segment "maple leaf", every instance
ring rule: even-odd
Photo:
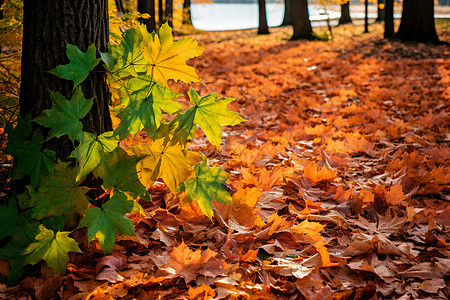
[[[153,77],[158,82],[160,82],[167,86],[167,81],[171,79],[176,81],[180,80],[186,83],[195,82],[201,82],[201,80],[196,73],[194,68],[184,63],[189,59],[198,56],[203,52],[204,48],[205,47],[190,37],[184,37],[176,42],[173,43],[172,30],[166,21],[160,28],[158,34],[153,35],[151,41],[144,46],[143,56],[151,64],[146,74]]]
[[[44,225],[39,226],[40,233],[35,237],[35,241],[27,247],[23,253],[23,255],[27,255],[24,264],[35,264],[42,260],[46,262],[49,267],[53,268],[55,274],[59,273],[61,274],[65,273],[67,263],[69,260],[68,252],[76,252],[80,253],[83,251],[80,250],[76,241],[68,236],[71,232],[63,232],[59,231],[55,234],[53,230],[46,229]]]
[[[93,98],[85,99],[81,88],[77,88],[69,102],[68,100],[58,92],[55,93],[50,91],[50,97],[52,101],[52,109],[43,110],[42,113],[32,120],[45,127],[50,127],[51,129],[47,136],[47,140],[48,140],[54,137],[60,137],[68,133],[69,140],[73,141],[82,131],[82,125],[80,121],[89,111],[91,109],[93,102]]]
[[[397,205],[402,203],[407,197],[403,194],[402,187],[400,183],[398,183],[390,188],[389,191],[386,192],[386,202],[391,205]]]
[[[85,195],[85,191],[80,187],[79,187],[75,178],[78,171],[74,168],[69,168],[70,162],[58,162],[55,166],[55,171],[53,175],[48,175],[42,178],[39,188],[36,190],[31,189],[29,198],[23,198],[19,203],[22,208],[31,207],[31,217],[40,220],[52,216],[64,215],[67,219],[71,219],[74,213],[83,209],[86,208],[89,202]]]
[[[146,72],[148,68],[148,64],[143,55],[143,51],[144,45],[148,43],[152,38],[148,32],[145,25],[142,24],[126,30],[123,34],[119,45],[109,45],[108,48],[109,52],[101,54],[102,58],[106,65],[107,70],[115,77],[122,78],[131,75],[137,77],[139,72],[140,73]]]
[[[80,145],[74,149],[69,157],[72,157],[77,159],[80,165],[80,169],[76,179],[78,182],[91,172],[94,168],[98,166],[101,161],[102,157],[108,152],[112,152],[118,145],[119,140],[113,136],[113,132],[109,131],[97,136],[91,133],[83,131],[77,138],[80,142]]]
[[[125,138],[129,133],[133,136],[143,129],[152,135],[156,132],[163,119],[163,112],[170,114],[174,114],[180,111],[183,107],[178,103],[172,100],[180,95],[163,86],[158,84],[153,81],[149,77],[145,78],[140,77],[129,80],[128,88],[133,91],[128,98],[121,98],[121,104],[127,107],[116,116],[122,121],[115,132],[119,133],[121,138]]]
[[[13,130],[11,126],[8,126],[6,131],[11,139],[4,151],[4,153],[17,157],[17,162],[12,174],[12,179],[17,180],[22,178],[26,175],[30,175],[31,183],[33,185],[37,185],[41,175],[53,174],[54,168],[54,163],[56,159],[56,153],[51,150],[42,148],[42,143],[44,142],[44,138],[39,128],[35,131],[31,140],[23,140],[22,137],[31,135],[31,130],[29,130],[28,125],[19,125]]]
[[[118,192],[128,194],[134,198],[139,196],[143,199],[149,199],[149,195],[145,188],[139,180],[136,171],[136,165],[142,158],[130,157],[122,148],[118,147],[113,151],[105,155],[102,162],[93,172],[96,177],[100,177],[103,181],[102,185],[105,190],[112,189],[114,193]]]
[[[53,69],[48,72],[61,78],[73,81],[74,85],[73,90],[82,82],[86,79],[89,74],[99,62],[101,59],[96,57],[96,48],[94,44],[90,45],[84,54],[76,45],[66,44],[66,54],[71,63],[64,65],[60,65]]]
[[[131,147],[128,151],[129,154],[145,157],[137,164],[137,169],[140,174],[140,179],[143,185],[149,188],[158,178],[162,178],[166,184],[172,191],[176,191],[177,185],[195,175],[195,173],[191,166],[201,161],[202,159],[200,154],[185,149],[179,144],[174,144],[167,138],[161,138],[152,142],[152,144],[139,144]]]
[[[196,176],[180,183],[177,190],[186,192],[186,198],[188,202],[195,201],[198,203],[203,213],[211,219],[213,215],[212,200],[226,204],[233,202],[231,196],[225,188],[225,182],[228,178],[228,174],[219,167],[215,167],[209,168],[206,161],[204,161],[195,165],[194,168]]]
[[[214,277],[226,273],[227,266],[225,262],[216,258],[217,253],[209,249],[209,248],[204,251],[199,250],[193,251],[183,242],[178,246],[174,247],[170,255],[171,257],[166,266],[174,269],[176,273],[184,277],[186,284],[196,279],[197,275],[202,275],[210,277]]]
[[[314,185],[322,181],[326,181],[334,179],[336,176],[336,169],[330,170],[329,170],[324,166],[320,168],[315,162],[310,162],[304,169],[304,176],[312,180]]]
[[[101,208],[97,207],[88,208],[84,211],[85,215],[83,219],[80,222],[78,228],[87,227],[88,231],[87,233],[88,241],[91,242],[96,236],[105,255],[111,253],[113,249],[117,234],[120,233],[135,237],[134,227],[132,221],[124,216],[125,214],[130,212],[134,206],[133,201],[127,200],[127,198],[124,194],[118,193],[112,196]]]
[[[193,89],[191,88],[189,92],[189,97],[195,106],[191,107],[184,113],[179,115],[175,120],[178,124],[178,128],[182,133],[182,141],[184,142],[192,135],[196,128],[195,124],[201,127],[210,142],[218,148],[222,140],[222,133],[221,126],[230,125],[235,125],[245,120],[237,113],[228,109],[227,107],[229,103],[235,100],[234,98],[226,97],[217,99],[218,95],[217,93],[212,93],[202,97]]]

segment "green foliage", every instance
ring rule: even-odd
[[[108,53],[100,53],[101,58],[97,58],[97,49],[92,44],[85,53],[73,45],[67,45],[67,53],[70,63],[58,66],[49,72],[57,76],[74,82],[74,91],[70,101],[57,92],[50,92],[52,106],[35,118],[18,119],[17,127],[8,124],[7,131],[9,143],[4,152],[15,156],[17,163],[13,173],[13,179],[19,179],[29,175],[31,184],[25,193],[9,199],[9,204],[0,206],[0,220],[5,226],[0,231],[0,238],[7,238],[11,240],[0,250],[0,258],[9,259],[12,267],[8,278],[11,282],[20,278],[24,265],[37,263],[43,260],[58,273],[64,273],[69,251],[80,252],[76,242],[62,228],[76,227],[77,215],[84,214],[77,228],[86,227],[89,242],[97,239],[104,253],[111,253],[118,233],[134,236],[133,222],[124,215],[140,207],[137,200],[150,200],[148,190],[156,180],[162,179],[173,192],[185,192],[187,201],[197,201],[205,214],[212,219],[212,200],[227,203],[231,203],[231,196],[224,187],[229,175],[218,167],[209,168],[199,153],[187,150],[185,143],[200,126],[212,144],[218,147],[222,140],[221,126],[237,124],[243,120],[239,115],[226,107],[234,98],[217,98],[216,92],[202,97],[192,89],[188,92],[191,104],[183,114],[184,107],[174,99],[181,95],[168,88],[167,80],[180,80],[187,83],[201,81],[194,69],[186,64],[186,60],[201,54],[204,47],[189,37],[173,42],[171,28],[165,23],[157,33],[148,33],[142,24],[125,31],[116,45],[110,45]],[[78,85],[85,80],[101,59],[103,61],[111,89],[116,98],[111,102],[118,105],[110,108],[120,122],[115,130],[97,134],[85,131],[80,120],[87,115],[94,103],[94,98],[86,99]],[[45,141],[66,136],[74,143],[74,148],[69,157],[58,157],[63,160],[74,158],[75,162],[56,162],[56,153],[44,147]],[[122,149],[119,142],[133,137],[143,130],[149,137],[136,144]],[[93,200],[84,194],[91,192],[96,195]],[[50,128],[41,131],[38,125]],[[89,208],[89,202],[95,205]]]
[[[80,253],[83,251],[80,250],[76,241],[68,236],[71,232],[64,232],[58,231],[55,236],[54,231],[47,229],[44,225],[40,225],[39,228],[40,232],[35,238],[35,242],[31,243],[22,254],[27,256],[24,262],[26,264],[35,264],[42,260],[44,260],[54,271],[56,273],[64,274],[66,270],[66,266],[69,259],[68,252],[76,252]]]
[[[209,168],[206,161],[204,161],[195,165],[194,169],[196,173],[195,177],[189,179],[178,186],[178,190],[186,192],[186,198],[189,202],[193,201],[197,201],[203,213],[212,219],[213,214],[212,199],[225,204],[230,204],[232,200],[230,195],[225,188],[225,182],[228,178],[228,174],[219,167],[215,167]]]
[[[71,100],[69,101],[58,92],[50,92],[50,96],[52,101],[52,108],[43,111],[39,116],[34,119],[34,121],[43,126],[52,128],[47,135],[47,139],[50,139],[54,137],[60,137],[67,134],[70,140],[73,141],[82,133],[82,125],[80,121],[89,111],[91,109],[93,102],[93,98],[85,99],[81,88],[77,88],[74,93]]]
[[[108,254],[112,252],[117,234],[120,233],[132,236],[135,236],[133,222],[124,216],[124,214],[129,213],[133,207],[133,201],[129,201],[124,194],[116,193],[109,200],[109,201],[100,208],[98,207],[89,208],[84,211],[85,216],[80,222],[79,227],[87,227],[88,231],[87,233],[88,241],[92,241],[96,236],[102,249],[105,254]]]
[[[100,58],[96,58],[96,47],[93,45],[89,46],[85,54],[75,45],[66,44],[66,54],[70,61],[70,63],[65,65],[60,65],[53,69],[49,71],[52,74],[61,78],[73,81],[74,85],[74,89],[82,82],[86,79],[89,74],[94,68],[101,60]]]

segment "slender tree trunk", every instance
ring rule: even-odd
[[[291,1],[293,28],[294,31],[291,40],[308,39],[310,40],[314,38],[312,34],[312,29],[311,24],[309,18],[308,8],[308,4],[307,0],[293,0]]]
[[[409,40],[421,42],[431,42],[438,43],[439,39],[435,29],[434,12],[434,0],[404,0],[403,5],[403,9],[401,23],[397,33],[395,37],[405,41]]]
[[[124,14],[125,14],[125,9],[124,9],[122,0],[115,0],[117,11],[118,15],[120,16]]]
[[[146,25],[147,29],[150,33],[155,30],[156,30],[155,11],[155,4],[154,0],[138,0],[137,7],[138,12],[141,13],[146,13],[150,15],[150,18],[144,19],[145,18],[139,19],[141,23]]]
[[[184,0],[183,5],[183,18],[182,23],[185,24],[192,24],[191,15],[191,0]]]
[[[270,33],[268,28],[266,10],[266,1],[264,0],[258,0],[259,17],[259,21],[258,34],[268,34]]]
[[[158,0],[158,22],[159,28],[165,22],[164,13],[163,0]]]
[[[165,11],[165,18],[168,23],[169,26],[172,27],[173,27],[173,0],[166,0]]]
[[[379,23],[384,21],[385,19],[385,0],[378,0],[377,3],[377,17],[376,22]]]
[[[292,25],[292,10],[291,6],[292,0],[285,0],[285,8],[283,20],[281,26]]]
[[[364,33],[368,33],[369,32],[368,27],[368,0],[365,0],[365,4],[364,2],[365,8],[365,13],[364,26],[365,30],[364,28]]]
[[[394,0],[386,0],[385,7],[385,21],[384,38],[391,38],[394,34]]]
[[[352,20],[350,14],[350,2],[346,2],[348,3],[341,4],[341,15],[338,24],[339,25],[347,24],[352,23]]]
[[[29,113],[34,118],[45,109],[49,109],[52,105],[49,95],[49,90],[58,92],[70,99],[74,82],[58,78],[47,72],[59,65],[69,63],[66,53],[66,44],[75,44],[85,53],[89,45],[94,44],[99,51],[106,52],[109,36],[108,19],[108,0],[87,0],[83,1],[63,0],[54,1],[50,0],[24,0],[23,44],[21,72],[22,76],[20,91],[20,113],[23,118]],[[113,129],[109,113],[110,94],[106,80],[106,74],[102,72],[92,72],[81,85],[85,98],[95,97],[91,111],[82,120],[83,130],[99,134]],[[68,138],[63,137],[49,141],[49,148],[55,150],[59,159],[69,156],[73,146]],[[97,68],[102,69],[101,64]]]

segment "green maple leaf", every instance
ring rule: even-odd
[[[43,149],[42,146],[44,139],[40,129],[35,130],[32,140],[20,140],[24,135],[29,136],[29,131],[27,128],[21,129],[16,128],[13,132],[7,130],[8,136],[13,139],[8,144],[3,153],[9,154],[17,158],[17,163],[13,170],[12,177],[13,180],[17,180],[22,178],[26,175],[30,175],[31,183],[33,185],[37,185],[41,175],[53,174],[56,157],[56,153],[54,151],[47,149]]]
[[[96,177],[100,177],[103,181],[102,185],[104,189],[113,189],[115,195],[118,192],[128,194],[135,198],[139,196],[143,199],[149,199],[149,195],[145,188],[139,180],[136,170],[136,165],[142,158],[130,157],[124,150],[119,147],[117,147],[113,152],[109,153],[104,157],[103,161],[93,172]]]
[[[85,195],[85,189],[79,187],[76,178],[78,170],[74,168],[69,168],[70,162],[58,162],[55,166],[55,170],[54,175],[49,175],[42,178],[40,186],[37,190],[30,189],[30,197],[24,197],[18,202],[22,208],[32,207],[30,213],[32,218],[39,220],[52,216],[64,215],[70,221],[75,213],[86,208],[89,202]]]
[[[53,230],[46,229],[44,225],[39,225],[40,233],[35,237],[35,241],[26,248],[23,254],[27,256],[23,264],[31,264],[33,265],[43,260],[52,268],[55,274],[59,273],[64,274],[66,270],[67,263],[69,260],[68,252],[76,252],[80,253],[83,251],[80,250],[76,241],[68,236],[71,232],[63,232],[59,231],[55,234]]]
[[[194,172],[191,167],[202,159],[200,154],[184,149],[180,143],[173,144],[169,138],[163,138],[153,141],[151,145],[147,144],[138,144],[130,148],[128,152],[134,155],[145,157],[138,163],[137,168],[141,181],[146,188],[149,188],[158,178],[162,178],[166,184],[172,191],[176,191],[176,186],[181,182],[193,176]]]
[[[183,107],[178,103],[172,100],[174,98],[181,96],[181,95],[170,90],[170,89],[155,83],[148,75],[146,78],[134,78],[129,81],[129,89],[133,91],[130,96],[127,103],[121,99],[121,105],[127,104],[125,109],[116,116],[122,121],[115,132],[120,134],[123,139],[129,133],[133,136],[143,129],[152,135],[156,132],[163,119],[163,112],[170,114],[174,114],[182,110]]]
[[[227,107],[229,103],[236,99],[228,97],[217,99],[218,95],[217,93],[211,93],[201,98],[196,91],[191,88],[189,92],[189,97],[195,106],[191,107],[184,113],[179,115],[174,121],[178,123],[178,136],[181,132],[181,138],[184,143],[191,136],[197,127],[195,125],[199,125],[206,135],[209,141],[214,145],[218,147],[222,141],[222,133],[221,126],[230,125],[235,125],[245,120],[237,113],[228,109]]]
[[[70,156],[77,159],[80,165],[80,170],[78,175],[76,179],[78,181],[82,180],[87,175],[96,167],[100,164],[102,158],[106,153],[111,152],[115,149],[118,145],[119,140],[113,136],[113,132],[109,131],[97,136],[91,133],[83,131],[77,138],[81,144],[73,150]]]
[[[194,169],[196,173],[196,177],[191,178],[181,183],[178,188],[178,191],[184,191],[186,194],[186,198],[189,202],[196,201],[199,205],[203,213],[211,219],[213,215],[212,200],[227,204],[231,203],[232,199],[228,191],[224,188],[225,182],[228,178],[228,174],[219,167],[215,167],[209,168],[206,161],[204,161],[195,165]]]
[[[52,108],[44,111],[33,120],[43,126],[52,128],[48,134],[47,139],[55,137],[60,137],[68,133],[69,140],[74,141],[77,136],[82,132],[82,123],[79,121],[88,113],[92,106],[93,102],[93,98],[85,99],[81,88],[77,88],[74,93],[70,101],[69,101],[59,93],[50,92],[50,96],[52,101]]]
[[[116,79],[126,77],[130,75],[136,77],[137,77],[139,73],[147,72],[148,64],[143,55],[144,45],[150,41],[151,36],[148,32],[145,25],[139,25],[125,31],[122,36],[121,43],[118,45],[112,45],[108,47],[111,55],[103,55],[107,67],[110,72]],[[114,58],[114,64],[112,63]]]
[[[82,82],[84,81],[89,74],[99,62],[101,59],[96,57],[96,48],[94,44],[90,45],[84,54],[76,45],[66,44],[66,54],[70,62],[69,64],[64,65],[60,65],[53,69],[48,72],[64,79],[70,80],[74,82],[74,89]]]
[[[111,253],[113,249],[117,234],[119,233],[131,236],[135,236],[134,227],[132,221],[125,217],[124,215],[132,210],[134,206],[133,201],[127,200],[127,198],[124,194],[118,193],[112,196],[101,208],[95,207],[86,209],[84,218],[80,221],[79,228],[83,227],[87,227],[88,231],[87,232],[88,241],[91,242],[97,236],[101,248],[105,254]]]
[[[205,47],[190,37],[184,37],[175,42],[173,41],[172,30],[166,22],[160,28],[157,35],[154,33],[148,43],[145,43],[143,55],[148,63],[147,74],[153,77],[155,81],[160,82],[167,86],[167,82],[169,79],[180,80],[186,83],[195,82],[201,82],[201,80],[196,73],[194,68],[186,64],[186,61],[191,58],[198,56],[203,52],[204,48]]]

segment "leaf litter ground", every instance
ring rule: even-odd
[[[349,25],[335,29],[335,39],[330,42],[306,41],[288,42],[287,28],[273,29],[271,35],[257,37],[254,31],[203,33],[193,37],[206,44],[205,54],[191,62],[207,85],[195,85],[202,96],[212,91],[237,98],[230,106],[248,121],[224,130],[224,143],[217,149],[209,143],[203,133],[197,133],[188,148],[199,151],[231,175],[226,186],[232,194],[232,206],[213,202],[214,211],[213,222],[203,214],[195,202],[187,203],[180,194],[173,193],[161,182],[149,190],[154,202],[142,203],[146,213],[130,215],[136,230],[136,237],[120,236],[112,254],[104,257],[97,243],[88,244],[80,230],[73,233],[85,254],[72,254],[66,276],[46,276],[50,273],[45,264],[14,287],[0,286],[0,299],[38,298],[87,299],[423,299],[448,299],[450,295],[450,238],[449,149],[450,50],[448,45],[405,44],[381,40],[381,26],[371,26],[372,34],[358,34],[363,29]],[[173,88],[187,97],[188,89],[173,83]],[[441,32],[441,40],[450,41],[449,33]],[[1,264],[0,273],[5,274],[8,266]]]

